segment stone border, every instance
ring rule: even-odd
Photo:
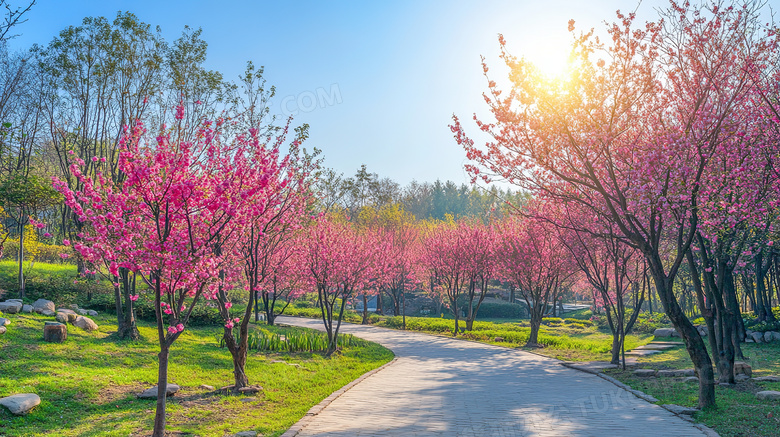
[[[280,437],[294,437],[317,415],[332,402],[356,385],[364,380],[396,362],[399,358],[394,358],[394,359],[378,368],[368,371],[356,379],[334,392],[319,403],[311,408],[305,415],[285,432]]]

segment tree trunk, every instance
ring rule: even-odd
[[[245,368],[247,360],[247,341],[248,329],[244,333],[243,324],[240,324],[239,341],[237,344],[231,328],[224,328],[223,338],[227,347],[231,354],[233,363],[234,383],[233,392],[237,392],[241,388],[246,387],[249,383],[248,378],[245,372]]]
[[[155,416],[154,423],[154,429],[152,437],[165,437],[166,417],[166,394],[167,390],[169,347],[164,341],[160,346],[161,349],[158,355],[158,393]]]
[[[363,309],[361,325],[368,325],[368,307],[367,309],[368,300],[367,296],[364,292],[362,295],[363,307]]]
[[[20,218],[20,231],[18,253],[18,276],[19,298],[24,300],[25,296],[25,284],[23,267],[24,257],[24,225]]]

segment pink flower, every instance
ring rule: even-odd
[[[712,270],[712,267],[705,268],[705,271],[708,272],[712,272],[713,268]]]
[[[50,238],[51,236],[51,234],[47,232],[48,233],[44,233],[44,237],[46,238]]]
[[[238,323],[240,322],[240,318],[234,318],[233,321],[234,323]]]
[[[46,227],[46,224],[41,222],[37,222],[35,225],[38,229],[42,229]]]
[[[226,309],[230,309],[232,307],[232,303],[230,302],[226,302],[224,305]]]
[[[106,162],[106,158],[105,157],[101,157],[100,160],[100,162],[104,163]]]
[[[234,326],[233,322],[231,321],[230,321],[226,323],[225,326],[228,329],[232,329]]]
[[[99,161],[98,160],[98,157],[92,157],[92,161],[95,162]]]
[[[169,326],[167,329],[168,333],[171,334],[176,334],[178,332],[177,328],[173,326]]]
[[[65,253],[60,253],[59,256],[63,259],[67,259],[69,256],[69,254]]]
[[[132,301],[137,301],[139,297],[139,295],[130,295],[129,298]]]
[[[64,244],[62,245],[69,246],[70,244],[70,240],[66,239],[63,239],[62,243]]]
[[[767,245],[769,246],[773,246],[773,241],[768,241]]]
[[[163,311],[164,313],[169,315],[173,313],[173,311],[171,309],[167,308]]]
[[[69,150],[68,153],[68,154],[73,155],[74,153],[74,151],[73,150]]]
[[[120,287],[120,284],[117,282],[113,282],[113,286],[116,287]]]
[[[184,329],[184,325],[180,323],[176,327],[178,331],[178,332],[182,332]]]

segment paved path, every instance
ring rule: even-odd
[[[702,431],[659,406],[648,403],[596,376],[564,367],[555,360],[517,350],[417,333],[392,330],[369,326],[345,325],[341,330],[386,346],[396,354],[397,361],[351,388],[311,419],[298,435],[307,436],[568,436],[704,436]],[[322,329],[321,321],[280,316],[279,323]]]

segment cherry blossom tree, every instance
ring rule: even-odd
[[[372,278],[375,274],[376,247],[365,234],[355,229],[348,223],[335,217],[322,216],[307,229],[308,234],[304,244],[304,256],[308,282],[317,289],[322,318],[328,338],[328,349],[325,356],[330,356],[337,348],[337,339],[347,301],[353,298],[355,293],[368,287]]]
[[[683,339],[700,376],[699,407],[715,405],[712,361],[697,330],[684,314],[673,291],[674,281],[698,230],[702,186],[718,147],[739,134],[743,111],[749,111],[764,84],[759,81],[772,63],[778,47],[775,31],[761,31],[756,1],[723,8],[717,3],[694,5],[672,1],[669,8],[660,12],[663,19],[636,27],[633,14],[618,14],[618,22],[607,27],[610,38],[604,44],[588,32],[574,38],[570,78],[563,80],[545,79],[531,63],[507,54],[501,37],[502,57],[511,71],[512,90],[504,96],[492,80],[486,98],[496,122],[477,122],[494,139],[482,147],[474,146],[457,117],[451,129],[473,163],[467,166],[474,176],[503,178],[536,194],[556,201],[577,202],[589,209],[589,213],[612,221],[627,242],[643,254],[663,307]]]

